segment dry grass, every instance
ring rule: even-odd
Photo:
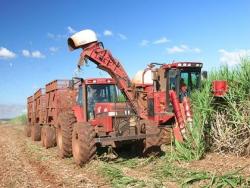
[[[214,98],[213,107],[214,111],[211,117],[210,131],[209,135],[211,139],[210,145],[212,150],[221,153],[229,153],[237,155],[249,155],[250,145],[250,83],[250,74],[249,76],[250,68],[250,59],[242,59],[241,65],[232,69],[224,67],[218,72],[213,73],[212,78],[215,79],[223,79],[228,81],[229,89],[226,96],[219,100]]]
[[[214,121],[211,127],[211,137],[212,141],[211,145],[211,149],[216,152],[223,153],[232,153],[238,156],[239,155],[248,155],[247,149],[250,144],[250,130],[249,126],[245,123],[235,122],[230,121],[230,119],[228,119],[228,115],[227,112],[216,112],[214,117]]]

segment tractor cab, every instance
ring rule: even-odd
[[[164,64],[158,64],[154,63],[151,65],[160,65],[160,67],[151,69],[152,71],[152,75],[154,91],[153,93],[148,95],[148,116],[155,121],[161,124],[164,124],[175,117],[174,108],[180,105],[178,104],[184,102],[183,100],[185,97],[190,96],[191,92],[195,90],[200,88],[201,82],[201,73],[202,63],[190,62],[176,62],[178,63]]]
[[[188,62],[177,62],[179,63],[174,63],[170,65],[172,66],[166,69],[167,82],[169,83],[166,83],[167,89],[166,88],[167,91],[172,90],[174,90],[179,98],[180,102],[182,102],[183,98],[186,96],[190,96],[190,95],[192,91],[200,88],[201,78],[201,73],[202,63]]]
[[[95,118],[95,108],[96,104],[103,103],[112,103],[116,102],[117,98],[117,88],[113,79],[109,78],[97,78],[91,79],[73,78],[73,85],[77,92],[76,101],[77,106],[73,108],[75,109],[79,109],[83,112],[80,117],[81,121],[87,121]]]
[[[116,86],[113,84],[88,84],[90,85],[86,85],[86,90],[87,112],[88,119],[93,119],[95,113],[94,108],[97,103],[113,103],[116,101],[117,95],[116,90]]]

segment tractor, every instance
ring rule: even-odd
[[[62,158],[73,155],[74,161],[80,166],[91,160],[96,154],[97,148],[109,146],[118,148],[124,145],[129,145],[135,149],[135,151],[143,155],[147,155],[151,153],[158,153],[162,144],[170,142],[171,129],[173,129],[174,136],[178,141],[183,142],[185,134],[185,125],[192,122],[192,116],[188,97],[191,91],[200,88],[201,73],[202,63],[196,62],[175,62],[168,64],[151,63],[145,70],[140,72],[135,79],[131,80],[120,62],[112,56],[111,52],[103,47],[103,43],[98,41],[95,33],[91,30],[84,30],[75,34],[68,39],[68,46],[72,51],[81,47],[82,51],[78,65],[79,68],[88,61],[96,64],[99,69],[106,71],[110,75],[112,79],[104,79],[100,80],[96,79],[79,79],[80,81],[76,103],[72,108],[59,114],[58,121],[56,125],[57,133],[57,142],[59,153]],[[118,101],[117,92],[125,98],[125,102]]]

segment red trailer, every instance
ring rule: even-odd
[[[56,142],[55,127],[59,113],[67,110],[72,108],[71,107],[76,103],[74,103],[75,99],[75,91],[73,87],[71,87],[71,80],[55,80],[45,85],[45,91],[46,89],[45,98],[45,120],[43,124],[42,129],[41,135],[42,145],[47,148],[55,146]]]
[[[27,98],[27,126],[25,128],[25,135],[28,137],[32,136],[31,135],[31,127],[34,122],[34,109],[33,96],[31,96]]]
[[[37,90],[34,95],[34,99],[33,103],[34,107],[34,123],[32,124],[31,133],[32,140],[36,141],[40,141],[41,137],[41,125],[45,123],[45,92],[44,88],[41,88]]]

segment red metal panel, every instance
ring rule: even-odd
[[[177,96],[175,92],[176,91],[170,90],[169,95],[170,93],[170,98],[173,105],[173,110],[174,108],[175,115],[177,122],[174,128],[175,137],[179,142],[183,141],[183,139],[184,138],[180,137],[182,131],[184,130],[185,126],[185,125],[181,109],[179,101]]]
[[[131,111],[131,108],[127,108],[129,107],[125,104],[127,103],[96,103],[94,109],[94,111],[96,115],[104,113],[111,112],[124,113],[122,114],[126,113],[130,113],[128,112]]]
[[[204,65],[200,62],[175,62],[171,63],[162,65],[162,68],[168,69],[173,68],[193,68],[198,67],[196,68],[200,68]]]
[[[93,126],[98,126],[98,128],[104,132],[108,133],[113,131],[113,117],[111,116],[99,116],[94,119],[89,121],[92,125]]]
[[[212,88],[214,96],[219,97],[221,97],[225,96],[228,90],[228,84],[226,80],[216,80],[212,82]]]
[[[115,83],[114,79],[110,78],[87,78],[89,79],[84,79],[84,83],[87,85],[102,84],[115,84]]]
[[[81,106],[77,105],[73,107],[73,109],[75,116],[77,120],[77,122],[84,122],[84,118],[83,109]]]
[[[45,102],[45,95],[44,90],[45,89],[41,88],[35,92],[34,97],[34,122],[39,124],[43,124],[45,120],[45,107],[46,109]]]
[[[46,85],[46,92],[49,92],[55,90],[68,88],[70,83],[69,80],[55,80],[47,84]]]
[[[70,84],[70,80],[55,80],[45,85],[47,86],[46,87],[46,123],[49,124],[54,125],[57,121],[58,116],[60,112],[67,110],[72,108],[72,107],[75,103],[75,90],[69,88]]]
[[[28,124],[30,125],[34,123],[34,101],[33,96],[31,96],[27,98],[27,112]]]

